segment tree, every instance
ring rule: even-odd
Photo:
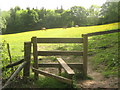
[[[99,22],[99,18],[100,10],[100,6],[95,5],[91,5],[91,7],[86,11],[88,12],[87,15],[87,24],[90,25],[97,25]]]
[[[61,15],[61,21],[62,27],[67,27],[74,26],[74,21],[72,19],[72,14],[70,10],[65,10]]]
[[[101,21],[100,21],[103,25],[105,23],[109,23],[118,22],[119,21],[118,16],[119,15],[118,10],[118,2],[106,2],[106,3],[102,5],[102,8],[100,12],[102,13],[100,13],[101,17]]]
[[[76,25],[81,25],[79,26],[84,25],[86,24],[87,12],[85,8],[80,6],[73,6],[75,7],[71,7],[71,9],[70,9],[73,16],[72,17],[73,20]]]

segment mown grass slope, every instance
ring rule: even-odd
[[[114,23],[110,24],[102,25],[94,26],[82,27],[74,28],[76,27],[64,29],[62,28],[58,28],[52,29],[42,30],[32,31],[20,33],[12,34],[1,35],[0,37],[0,39],[1,37],[3,42],[4,40],[10,44],[12,55],[15,56],[15,55],[18,56],[23,56],[23,52],[24,42],[26,41],[30,41],[33,36],[42,37],[81,37],[81,34],[94,32],[103,31],[109,30],[118,29],[118,24],[120,24],[120,23]]]

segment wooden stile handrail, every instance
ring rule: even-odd
[[[91,36],[100,35],[113,33],[118,32],[120,32],[120,29],[116,29],[118,30],[111,30],[107,31],[95,32],[86,34],[87,36]]]

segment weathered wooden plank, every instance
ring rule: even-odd
[[[74,75],[75,74],[73,70],[68,66],[62,58],[57,58],[57,59],[59,63],[63,68],[69,75]]]
[[[70,55],[83,56],[83,52],[75,51],[38,51],[38,55],[41,56],[55,56],[59,55],[64,56]]]
[[[88,36],[85,34],[81,35],[83,36],[83,70],[85,75],[87,76],[87,58],[88,46]]]
[[[32,67],[32,70],[37,73],[50,77],[51,77],[60,81],[70,84],[72,84],[72,80],[71,80],[67,78],[61,77],[63,76],[58,76],[54,74],[49,73],[41,70],[36,69]]]
[[[24,62],[24,59],[23,59],[19,61],[17,61],[4,67],[2,67],[2,71],[3,71],[7,68],[10,68],[17,65],[22,64],[20,63]]]
[[[31,41],[33,42],[33,56],[34,62],[33,66],[38,69],[38,57],[37,44],[37,37],[32,37]],[[35,71],[34,76],[34,77],[37,81],[38,78],[38,75]]]
[[[51,68],[49,67],[60,68],[58,67],[62,68],[60,64],[58,63],[44,63],[42,64],[38,64],[39,67],[48,67]],[[83,68],[83,63],[68,63],[67,65],[71,68],[72,68],[75,69],[73,68],[80,70],[84,69]]]
[[[83,42],[83,38],[37,38],[37,43],[82,43]]]
[[[31,52],[31,42],[25,42],[24,45],[24,59],[27,63],[23,70],[23,74],[25,80],[26,77],[29,77],[30,73],[30,66]]]
[[[96,32],[86,34],[89,36],[101,35],[104,34],[116,33],[114,32],[120,32],[120,29],[116,29],[118,30],[112,30],[106,31]]]

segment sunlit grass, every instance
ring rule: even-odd
[[[12,34],[1,35],[0,38],[2,38],[2,41],[5,40],[10,44],[12,55],[21,56],[23,55],[23,52],[24,42],[29,41],[30,41],[33,36],[40,37],[81,37],[81,34],[89,33],[93,32],[104,31],[109,30],[118,29],[118,24],[120,24],[120,21],[119,23],[115,23],[103,25],[94,26],[80,27],[76,27],[76,28],[74,27],[65,29],[61,28],[50,29],[44,30],[31,31],[27,32]]]

